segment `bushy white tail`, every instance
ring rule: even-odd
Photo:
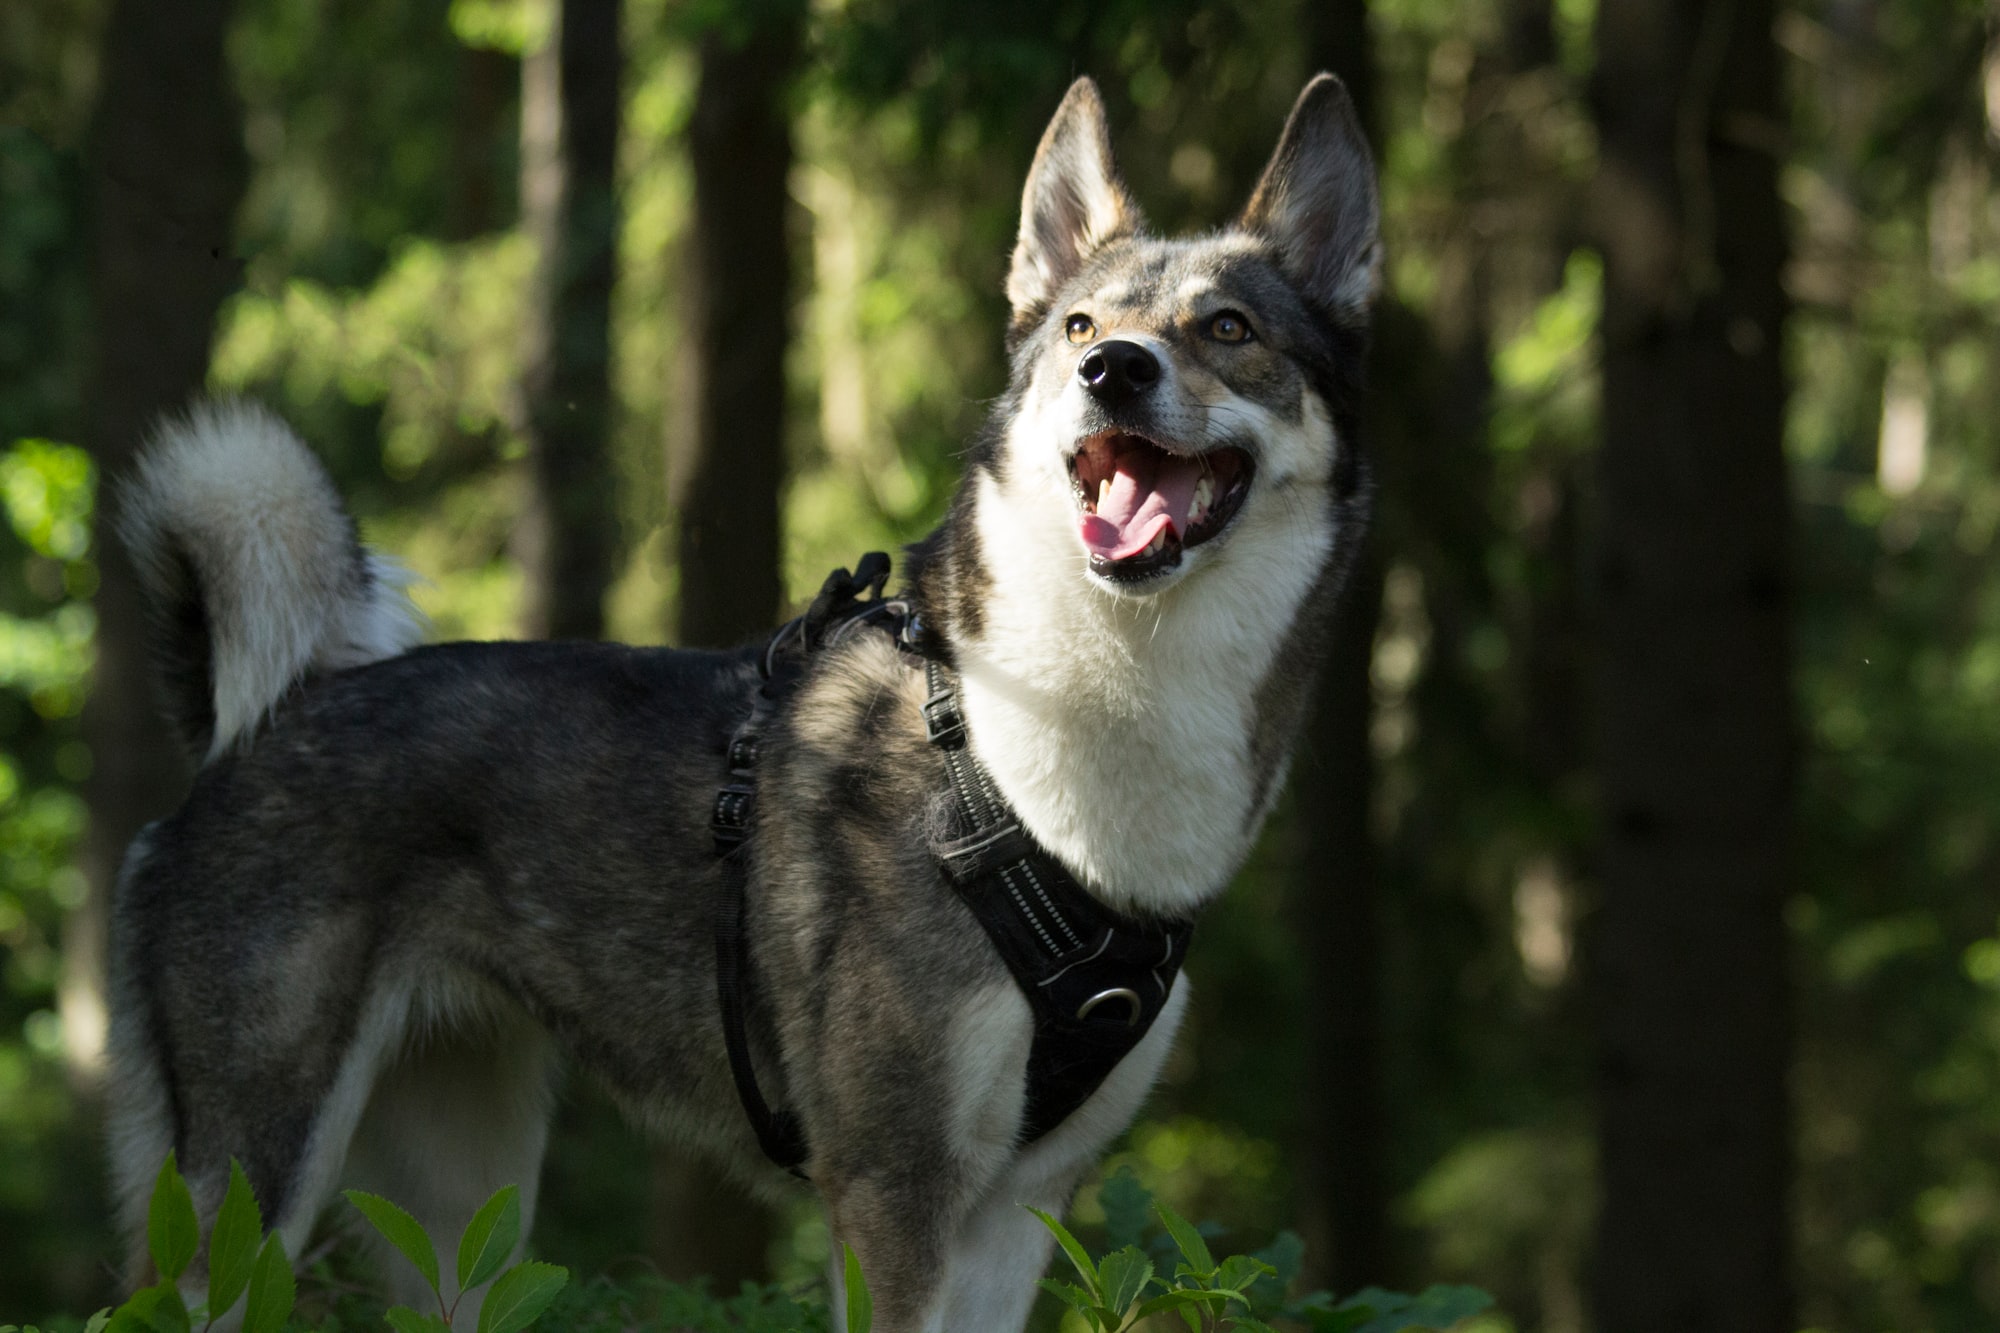
[[[307,677],[397,655],[421,641],[425,623],[405,592],[411,577],[398,564],[361,546],[355,527],[323,466],[283,421],[258,405],[225,402],[202,404],[157,426],[117,504],[117,530],[131,555],[154,616],[156,664],[164,682],[168,712],[190,750],[205,761],[248,739],[280,700]]]

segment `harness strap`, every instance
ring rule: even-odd
[[[1025,831],[983,765],[971,754],[954,678],[940,662],[926,656],[925,727],[946,768],[957,835],[933,848],[939,863],[1030,1003],[1036,1026],[1027,1067],[1027,1107],[1019,1138],[1023,1144],[1039,1140],[1075,1112],[1143,1038],[1164,1008],[1191,939],[1192,921],[1135,921],[1105,907]],[[746,847],[755,809],[755,770],[762,730],[802,677],[811,653],[864,624],[878,624],[915,652],[925,636],[907,604],[881,597],[890,564],[882,553],[869,553],[851,574],[843,568],[829,577],[807,613],[776,631],[758,662],[763,683],[729,747],[730,780],[718,790],[711,827],[722,870],[715,914],[718,995],[729,1062],[740,1101],[767,1158],[801,1178],[809,1147],[794,1115],[771,1107],[762,1095],[749,1049],[746,1014],[753,985],[745,929]]]
[[[757,660],[762,682],[753,701],[751,714],[733,735],[727,752],[731,780],[719,789],[712,812],[711,831],[721,865],[720,888],[714,911],[718,998],[727,1055],[738,1096],[764,1154],[776,1164],[804,1180],[808,1149],[802,1129],[792,1113],[772,1108],[762,1095],[749,1049],[746,1014],[752,982],[745,928],[747,869],[745,843],[751,828],[756,796],[755,775],[763,729],[801,677],[809,654],[862,622],[903,615],[904,605],[880,597],[890,568],[887,556],[878,552],[865,555],[852,574],[843,568],[830,575],[806,613],[777,630]]]
[[[924,711],[932,742],[942,750],[962,834],[935,849],[947,876],[993,943],[1030,1005],[1037,1023],[1027,1070],[1027,1109],[1019,1140],[1032,1143],[1060,1125],[1084,1103],[1146,1034],[1164,1007],[1192,936],[1192,922],[1142,922],[1114,913],[1089,894],[1067,869],[1028,835],[968,746],[956,689],[946,668],[932,659],[925,664],[929,694]]]

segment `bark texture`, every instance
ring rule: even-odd
[[[697,95],[687,132],[694,189],[681,369],[682,407],[668,446],[669,499],[677,515],[679,590],[675,640],[684,646],[726,646],[770,631],[782,602],[780,505],[784,468],[787,348],[791,297],[788,182],[794,152],[787,97],[798,54],[804,6],[777,0],[702,35]],[[654,1160],[652,1254],[668,1276],[710,1275],[720,1287],[763,1276],[774,1227],[771,1215],[702,1161],[664,1150]]]
[[[1598,10],[1596,104],[1602,140],[1594,217],[1606,263],[1603,324],[1604,424],[1596,553],[1602,663],[1597,711],[1604,889],[1592,943],[1602,1197],[1593,1280],[1594,1326],[1619,1333],[1776,1333],[1793,1327],[1788,1255],[1787,963],[1781,909],[1790,878],[1795,752],[1790,685],[1788,499],[1781,437],[1787,388],[1780,358],[1786,242],[1776,180],[1782,133],[1770,0],[1630,0]]]
[[[699,86],[688,132],[694,196],[684,356],[686,405],[670,459],[671,498],[678,517],[679,594],[677,639],[688,647],[728,645],[769,629],[782,600],[779,516],[786,414],[785,360],[791,297],[788,178],[794,154],[786,96],[796,60],[802,11],[786,6],[760,12],[747,31],[730,26],[711,30],[701,38]]]
[[[598,639],[603,633],[603,602],[620,542],[607,442],[611,424],[610,315],[618,224],[615,184],[622,61],[620,0],[561,0],[547,42],[522,60],[522,211],[538,252],[524,351],[522,414],[532,483],[517,540],[526,575],[523,631],[530,637]]]
[[[1386,1183],[1384,1174],[1382,1014],[1377,859],[1372,818],[1374,791],[1372,660],[1384,589],[1380,541],[1371,537],[1344,593],[1294,788],[1301,829],[1301,860],[1291,886],[1291,909],[1308,963],[1307,1066],[1301,1083],[1303,1191],[1300,1222],[1320,1280],[1343,1293],[1388,1280]],[[1379,148],[1374,61],[1365,0],[1341,0],[1308,8],[1313,64],[1336,73],[1346,83],[1371,144]],[[1373,449],[1381,433],[1372,429],[1362,446]]]
[[[117,504],[117,487],[151,423],[162,413],[183,407],[206,380],[214,319],[220,303],[241,279],[232,228],[246,179],[241,110],[228,73],[223,42],[232,6],[225,0],[189,0],[166,6],[150,0],[116,0],[106,22],[100,55],[100,91],[89,137],[94,335],[88,374],[86,440],[99,469],[95,667],[84,723],[93,769],[84,790],[90,818],[82,855],[90,895],[65,928],[61,1007],[71,1057],[85,1078],[96,1068],[102,1042],[105,905],[126,847],[142,825],[170,810],[185,785],[185,762],[156,707],[145,647],[146,629],[135,576],[104,520]]]

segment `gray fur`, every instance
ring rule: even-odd
[[[451,644],[330,670],[314,661],[266,674],[246,744],[215,744],[185,806],[134,844],[113,912],[118,1181],[133,1225],[158,1154],[173,1145],[204,1209],[215,1207],[232,1154],[295,1246],[338,1184],[356,1183],[404,1201],[449,1235],[494,1185],[518,1176],[530,1211],[555,1051],[603,1081],[639,1121],[708,1153],[761,1192],[787,1187],[760,1154],[731,1084],[716,1007],[713,923],[721,883],[707,825],[728,742],[757,685],[752,655],[577,644]],[[1014,378],[941,529],[912,554],[909,593],[940,652],[960,669],[974,749],[1029,828],[1105,900],[1132,912],[1183,913],[1222,888],[1255,835],[1304,707],[1329,608],[1364,520],[1368,485],[1351,429],[1365,315],[1301,278],[1295,251],[1262,224],[1180,242],[1140,236],[1135,212],[1098,209],[1115,185],[1095,91],[1081,83],[1064,103],[1036,165],[1017,263]],[[1156,1026],[1083,1108],[1036,1144],[1017,1144],[1032,1023],[1027,1004],[932,856],[952,829],[941,761],[923,737],[923,672],[883,636],[858,632],[825,652],[766,736],[748,858],[752,1051],[766,1098],[797,1113],[834,1234],[862,1257],[882,1330],[1019,1328],[1049,1243],[1019,1202],[1060,1211],[1081,1175],[1138,1110],[1185,1010],[1185,979]],[[1133,592],[1101,588],[1063,544],[1075,502],[1042,485],[1085,420],[1061,321],[1077,301],[1152,338],[1169,362],[1169,386],[1110,425],[1245,449],[1260,469],[1239,517],[1172,577]],[[258,625],[230,622],[231,545],[186,522],[171,487],[141,485],[149,532],[187,533],[179,597],[208,608],[208,644],[258,642]],[[1221,813],[1201,876],[1179,888],[1149,875],[1134,838],[1102,831],[1155,819],[1196,825]],[[296,488],[278,503],[310,511],[244,516],[273,530],[343,531],[331,497]],[[286,584],[288,624],[327,623],[347,584],[338,577]],[[1255,347],[1210,347],[1193,325],[1220,301],[1247,312],[1260,333]],[[1032,737],[1050,723],[1058,769],[1035,778]],[[1285,172],[1311,177],[1312,134]],[[1089,704],[1051,713],[1042,689]],[[1316,83],[1287,131],[1325,101]],[[1030,424],[1059,421],[1071,435],[1045,440]],[[993,527],[1015,510],[1031,516],[1017,532]]]

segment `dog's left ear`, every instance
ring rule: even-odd
[[[1058,289],[1073,276],[1090,254],[1111,240],[1142,230],[1143,217],[1119,180],[1112,158],[1104,108],[1095,83],[1087,77],[1076,79],[1056,111],[1042,139],[1024,189],[1020,227],[1006,288],[1017,331],[1039,319]]]
[[[1341,319],[1363,319],[1379,287],[1378,198],[1373,160],[1347,92],[1338,78],[1323,72],[1308,83],[1295,104],[1272,157],[1236,226],[1268,238],[1277,248],[1284,271],[1313,300]]]

